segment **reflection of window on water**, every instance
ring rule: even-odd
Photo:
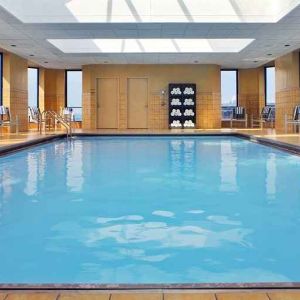
[[[73,143],[75,144],[71,145],[72,149],[67,157],[67,174],[66,178],[67,184],[68,187],[71,192],[80,192],[82,189],[84,181],[83,174],[83,161],[82,144],[78,143]],[[74,199],[75,201],[79,201],[79,199]]]
[[[229,141],[222,141],[221,144],[221,166],[220,171],[221,183],[220,190],[223,192],[232,192],[237,191],[238,188],[237,183],[237,159],[232,148],[232,143]]]
[[[266,191],[269,197],[274,198],[276,193],[276,154],[272,153],[270,153],[269,155],[268,153],[268,158],[266,162],[266,170],[267,174],[266,175]]]

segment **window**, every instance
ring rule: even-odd
[[[237,70],[222,70],[221,73],[221,101],[222,107],[227,106],[237,106],[237,74],[238,74]]]
[[[3,55],[4,54],[0,53],[0,106],[3,105]]]
[[[39,69],[37,68],[28,68],[28,106],[33,107],[38,107],[39,105]]]
[[[73,108],[74,115],[76,121],[82,121],[82,71],[80,70],[67,70],[66,73],[66,107]]]
[[[222,119],[228,119],[232,116],[233,108],[233,107],[237,106],[238,84],[238,71],[236,70],[221,70],[221,97],[222,115]]]
[[[265,99],[266,105],[275,105],[275,67],[266,67],[265,70]]]

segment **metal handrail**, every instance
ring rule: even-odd
[[[40,115],[43,116],[44,114],[45,125],[45,129],[46,131],[47,118],[51,120],[51,119],[58,122],[66,129],[67,133],[67,137],[72,136],[72,127],[70,123],[57,113],[54,111],[45,111]],[[42,118],[41,119],[42,121]]]

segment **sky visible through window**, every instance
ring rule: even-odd
[[[221,102],[222,106],[236,106],[237,104],[237,71],[235,70],[225,70],[221,71]]]
[[[34,68],[28,68],[28,106],[33,107],[38,107],[38,69]]]
[[[266,69],[266,105],[275,105],[275,67],[269,67],[267,68]]]
[[[82,119],[82,71],[67,71],[67,106],[70,107],[74,107],[73,111],[74,111],[76,121],[81,121]]]

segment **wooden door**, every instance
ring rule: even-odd
[[[118,102],[119,86],[117,78],[98,78],[97,81],[97,128],[106,129],[118,129]]]
[[[133,129],[144,129],[148,128],[148,78],[129,78],[127,83],[128,93],[128,128]]]

